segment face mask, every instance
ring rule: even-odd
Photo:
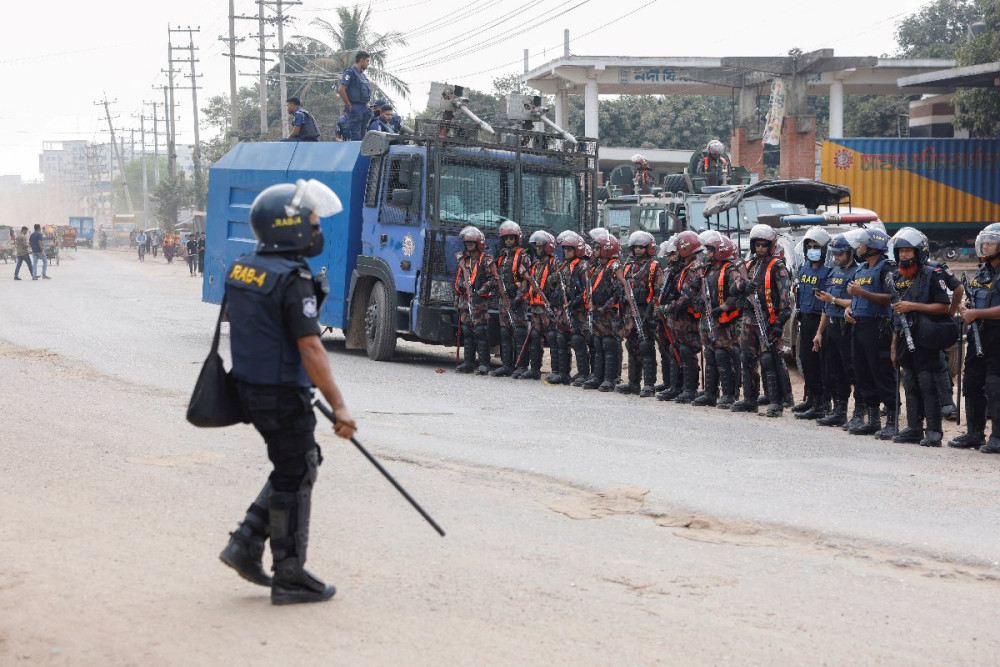
[[[309,245],[302,251],[302,255],[306,257],[313,257],[319,255],[322,251],[324,247],[324,237],[322,232],[317,226],[312,235]]]
[[[809,261],[815,262],[820,261],[822,252],[821,249],[812,248],[807,250],[806,255]]]

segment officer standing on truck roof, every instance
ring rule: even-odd
[[[367,51],[359,50],[355,55],[355,64],[344,70],[338,90],[340,98],[344,101],[344,116],[347,121],[344,134],[344,140],[361,141],[370,121],[370,116],[368,105],[371,95],[371,85],[364,71],[370,66],[371,56]]]
[[[321,182],[300,180],[295,184],[272,185],[261,192],[251,205],[250,224],[257,241],[256,250],[236,260],[225,281],[224,299],[230,324],[232,371],[243,412],[264,438],[273,471],[219,558],[249,582],[271,587],[271,603],[279,605],[329,600],[336,590],[305,570],[312,493],[322,456],[314,437],[316,423],[311,402],[311,386],[316,386],[330,404],[336,419],[333,431],[342,438],[352,438],[356,425],[330,372],[327,354],[320,340],[319,310],[329,289],[325,281],[314,278],[304,258],[318,255],[324,247],[319,219],[343,210],[337,196]],[[273,579],[262,570],[263,542],[269,538],[273,557]]]
[[[992,223],[978,234],[975,246],[977,255],[982,263],[969,286],[970,307],[962,306],[960,312],[966,324],[970,327],[968,349],[965,361],[965,381],[963,392],[966,398],[967,433],[950,441],[949,446],[959,448],[978,448],[983,453],[1000,453],[1000,223]],[[992,435],[985,443],[985,426],[988,418],[992,418]],[[983,355],[977,357],[976,334],[978,333]],[[977,327],[977,332],[971,331],[971,327]]]
[[[301,107],[301,103],[298,97],[289,97],[286,101],[287,112],[293,116],[292,127],[288,138],[282,139],[282,141],[292,141],[315,142],[319,141],[320,133],[314,118],[310,113]]]

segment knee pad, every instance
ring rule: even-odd
[[[640,355],[645,356],[650,356],[655,354],[655,343],[651,340],[647,339],[639,342],[639,351]]]
[[[760,364],[762,369],[769,370],[772,372],[777,372],[778,367],[775,363],[775,358],[771,352],[764,352],[760,357]]]
[[[546,344],[551,347],[552,346],[557,346],[558,336],[556,331],[552,330],[547,332],[545,336]]]
[[[575,348],[577,348],[586,344],[586,341],[583,335],[579,333],[573,333],[571,341],[571,345]]]
[[[692,348],[686,345],[678,345],[678,351],[681,357],[682,362],[686,363],[694,358],[694,352]]]

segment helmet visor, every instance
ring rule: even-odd
[[[315,179],[299,179],[296,183],[296,189],[288,206],[294,209],[306,208],[322,218],[338,214],[344,209],[338,196],[326,185]]]

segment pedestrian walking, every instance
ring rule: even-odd
[[[14,275],[14,280],[21,280],[19,274],[22,264],[26,265],[33,280],[37,280],[38,276],[35,272],[34,264],[31,260],[30,249],[30,245],[27,226],[22,226],[20,234],[15,237],[15,247],[16,263]]]
[[[44,246],[44,236],[41,231],[41,225],[36,223],[34,226],[34,230],[29,237],[30,248],[32,253],[33,277],[38,277],[38,265],[39,259],[42,263],[42,270],[41,277],[45,279],[51,278],[47,275],[48,261]]]

